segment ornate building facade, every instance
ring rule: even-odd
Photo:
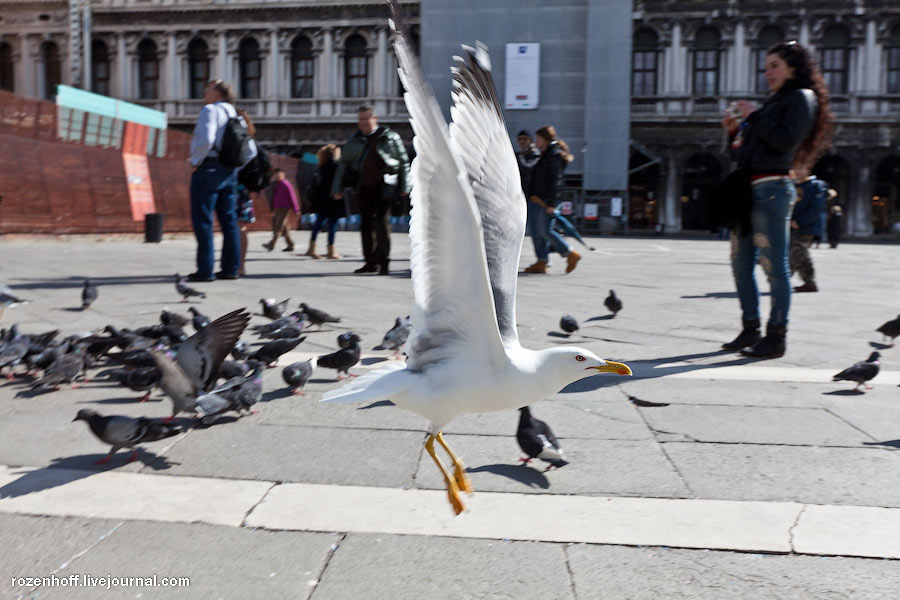
[[[815,4],[792,0],[696,0],[688,3],[665,0],[634,0],[632,82],[632,149],[630,187],[631,227],[646,227],[663,222],[667,230],[707,230],[710,187],[731,167],[719,122],[728,103],[744,97],[760,104],[767,92],[762,73],[766,48],[778,41],[795,39],[812,50],[819,61],[829,87],[836,124],[832,150],[817,163],[814,172],[839,192],[836,201],[844,207],[846,231],[858,235],[897,232],[900,221],[900,4],[881,0],[824,0]]]
[[[355,130],[357,107],[365,102],[374,105],[382,123],[392,126],[409,138],[409,128],[386,22],[386,5],[380,0],[292,0],[273,2],[250,0],[91,0],[88,19],[72,17],[70,2],[55,0],[5,0],[0,7],[0,88],[30,97],[51,98],[57,83],[73,85],[166,112],[173,128],[189,130],[202,106],[203,87],[211,77],[233,82],[242,108],[250,114],[258,128],[257,137],[270,148],[295,154],[316,149],[324,143],[341,142]],[[90,48],[74,51],[72,22],[82,24],[83,39],[90,39]],[[415,41],[418,33],[418,2],[404,5]],[[73,56],[84,65],[72,65]],[[82,81],[72,81],[79,71]]]

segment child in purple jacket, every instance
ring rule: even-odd
[[[272,251],[280,235],[284,236],[287,246],[283,251],[290,252],[294,250],[294,244],[290,234],[290,225],[288,216],[291,211],[296,215],[300,214],[300,209],[296,193],[292,185],[286,178],[285,172],[277,167],[273,172],[273,194],[272,198],[273,220],[273,236],[271,240],[263,245],[268,251]]]

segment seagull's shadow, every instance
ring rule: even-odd
[[[665,366],[667,363],[687,361],[717,356],[733,354],[725,350],[719,350],[710,352],[680,355],[653,359],[633,360],[617,359],[612,357],[608,358],[615,361],[624,362],[632,369],[633,378],[612,377],[607,375],[597,375],[585,378],[572,383],[565,387],[560,393],[576,393],[593,391],[598,389],[615,385],[626,384],[629,380],[642,379],[652,379],[680,373],[731,366],[743,365],[755,362],[759,359],[741,356],[720,362],[709,364],[692,364]]]
[[[52,464],[39,469],[19,472],[22,476],[18,479],[0,487],[0,498],[17,497],[61,486],[97,474],[117,469],[125,465],[130,452],[122,450],[112,457],[109,462],[99,466],[96,461],[103,458],[106,454],[88,454],[52,459]],[[166,457],[157,455],[149,451],[141,450],[136,459],[153,470],[164,470],[181,463],[172,462]]]
[[[382,362],[388,361],[390,359],[386,357],[367,357],[361,359],[360,364],[363,365],[369,365],[376,364]]]
[[[863,445],[870,446],[885,446],[895,448],[900,448],[900,439],[895,440],[891,440],[879,442],[863,442]]]
[[[521,483],[530,488],[549,489],[550,483],[543,472],[525,464],[519,465],[512,465],[500,463],[484,465],[475,468],[470,467],[465,470],[470,473],[488,472],[514,480]]]
[[[569,333],[564,333],[556,331],[551,331],[547,332],[547,336],[554,337],[567,339],[572,335]]]
[[[836,390],[828,392],[823,392],[823,395],[848,396],[853,396],[862,395],[865,393],[863,390],[853,389],[843,389],[841,390]]]
[[[609,320],[615,318],[616,314],[608,314],[610,315],[605,315],[592,317],[588,319],[586,319],[586,322],[593,321],[605,320]]]

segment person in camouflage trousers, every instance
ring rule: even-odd
[[[813,262],[808,250],[815,239],[824,237],[823,217],[826,207],[828,186],[826,182],[806,173],[797,173],[795,179],[798,193],[791,220],[791,239],[789,257],[791,273],[798,273],[803,281],[801,286],[794,287],[794,292],[818,292]]]

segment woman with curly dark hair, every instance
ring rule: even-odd
[[[791,296],[789,258],[789,226],[796,190],[788,172],[797,166],[809,170],[830,144],[833,118],[828,101],[828,92],[820,70],[808,51],[794,40],[777,44],[768,49],[765,61],[765,76],[770,92],[766,102],[758,109],[745,99],[731,105],[721,123],[729,137],[732,154],[738,165],[749,173],[752,202],[750,221],[751,231],[732,236],[731,262],[742,313],[743,329],[734,341],[722,345],[726,350],[739,350],[746,356],[761,358],[782,357],[786,348],[786,333]],[[753,270],[757,262],[761,264],[770,283],[772,303],[765,337],[760,331],[759,293]]]

